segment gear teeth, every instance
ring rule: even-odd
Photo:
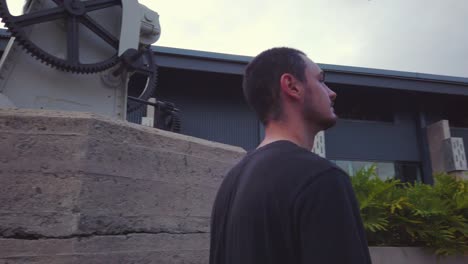
[[[101,62],[89,64],[71,64],[64,60],[49,54],[34,44],[25,34],[22,27],[14,23],[12,14],[10,14],[6,0],[0,0],[0,17],[5,26],[11,34],[12,36],[16,37],[17,42],[27,53],[32,55],[32,56],[48,66],[62,71],[83,74],[88,74],[101,72],[114,66],[119,62],[119,58],[117,52],[110,58]],[[121,0],[119,1],[121,5]]]

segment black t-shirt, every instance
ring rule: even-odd
[[[332,163],[288,141],[277,141],[248,153],[245,158],[228,173],[219,190],[213,207],[211,229],[210,264],[329,264],[362,264],[371,263],[366,239],[357,203],[350,181],[349,176]]]

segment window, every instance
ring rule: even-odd
[[[398,179],[404,182],[412,182],[421,181],[421,175],[419,163],[405,162],[389,162],[367,161],[360,161],[338,160],[332,161],[351,176],[355,175],[356,172],[363,168],[367,168],[375,164],[377,175],[383,180],[394,178]]]
[[[396,178],[397,178],[404,182],[420,182],[422,178],[421,176],[421,172],[419,163],[403,162],[397,162],[396,164],[395,162]]]

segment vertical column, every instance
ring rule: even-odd
[[[152,127],[154,127],[155,107],[151,105],[148,105],[147,107],[146,116],[144,117],[142,117],[142,122],[141,120],[142,125]],[[149,100],[148,101],[152,103],[156,103],[156,99],[154,98],[149,98]]]
[[[463,144],[463,138],[451,138],[450,129],[448,120],[442,120],[427,127],[427,131],[430,155],[431,157],[432,168],[435,173],[440,172],[445,172],[457,176],[462,176],[467,170],[466,156]]]
[[[428,144],[427,125],[427,120],[426,111],[424,110],[424,106],[420,105],[419,110],[417,116],[417,138],[419,147],[421,164],[422,168],[422,179],[424,183],[429,184],[433,184],[433,172],[431,162],[431,157]]]
[[[314,142],[314,145],[312,151],[313,152],[320,156],[325,158],[326,157],[325,144],[325,135],[323,130],[316,135]]]

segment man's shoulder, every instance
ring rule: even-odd
[[[298,177],[301,175],[304,177],[308,177],[319,174],[332,168],[340,170],[334,163],[312,152],[298,146],[293,143],[286,141],[282,141],[269,144],[262,148],[249,152],[237,165],[232,168],[231,173],[239,173],[243,171],[269,172],[273,175],[278,174],[283,176],[286,172],[290,177]]]
[[[331,169],[339,169],[339,167],[335,164],[329,160],[311,151],[308,151],[304,149],[298,149],[297,151],[291,152],[289,156],[283,160],[282,164],[285,166],[289,166],[299,168],[304,171],[314,172],[318,174]]]

